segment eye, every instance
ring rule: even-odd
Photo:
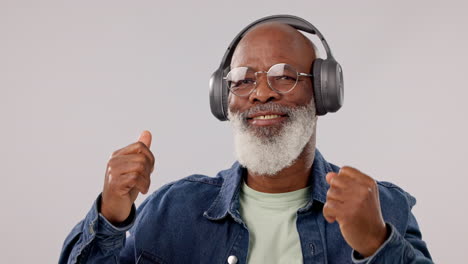
[[[277,80],[292,81],[296,81],[296,78],[285,75],[281,75],[283,76],[278,76],[274,79]]]
[[[244,80],[239,80],[235,82],[233,81],[230,82],[230,87],[233,88],[241,88],[247,86],[248,86],[254,83],[254,80],[252,79],[242,79]]]

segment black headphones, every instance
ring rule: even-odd
[[[329,112],[335,112],[340,109],[343,103],[343,75],[341,67],[338,62],[334,59],[328,44],[322,34],[309,22],[299,17],[290,15],[273,15],[256,20],[244,28],[233,40],[226,51],[219,67],[212,75],[210,79],[210,90],[209,94],[211,111],[214,116],[221,121],[228,121],[228,105],[227,101],[229,91],[226,83],[223,79],[230,70],[230,64],[235,48],[247,31],[254,26],[260,24],[267,22],[280,22],[291,26],[302,31],[317,35],[320,39],[328,56],[325,60],[318,58],[314,60],[311,73],[313,76],[314,96],[317,115],[324,115]]]

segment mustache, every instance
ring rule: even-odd
[[[262,111],[267,111],[278,112],[284,114],[288,116],[292,116],[294,112],[295,111],[304,107],[290,107],[282,105],[277,103],[272,102],[268,102],[270,103],[256,105],[243,112],[239,112],[237,113],[243,120],[247,119],[247,117]]]

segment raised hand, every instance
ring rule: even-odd
[[[338,222],[342,235],[347,243],[354,249],[362,255],[366,257],[372,255],[383,243],[387,237],[387,229],[381,213],[378,189],[375,180],[356,169],[349,167],[342,167],[338,174],[331,172],[326,175],[326,180],[330,185],[327,195],[327,199],[323,209],[324,218],[332,224],[335,220]]]
[[[114,152],[108,162],[106,171],[101,203],[101,214],[112,223],[120,223],[127,219],[130,214],[132,206],[139,193],[147,194],[150,184],[150,175],[154,168],[154,164],[155,160],[150,148],[152,137],[150,131],[143,131],[139,137],[138,141]]]

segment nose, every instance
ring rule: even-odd
[[[249,98],[249,102],[253,104],[256,103],[265,103],[276,100],[280,99],[281,95],[270,88],[270,87],[267,80],[266,74],[258,74],[256,80],[256,87],[254,91],[250,94]]]

